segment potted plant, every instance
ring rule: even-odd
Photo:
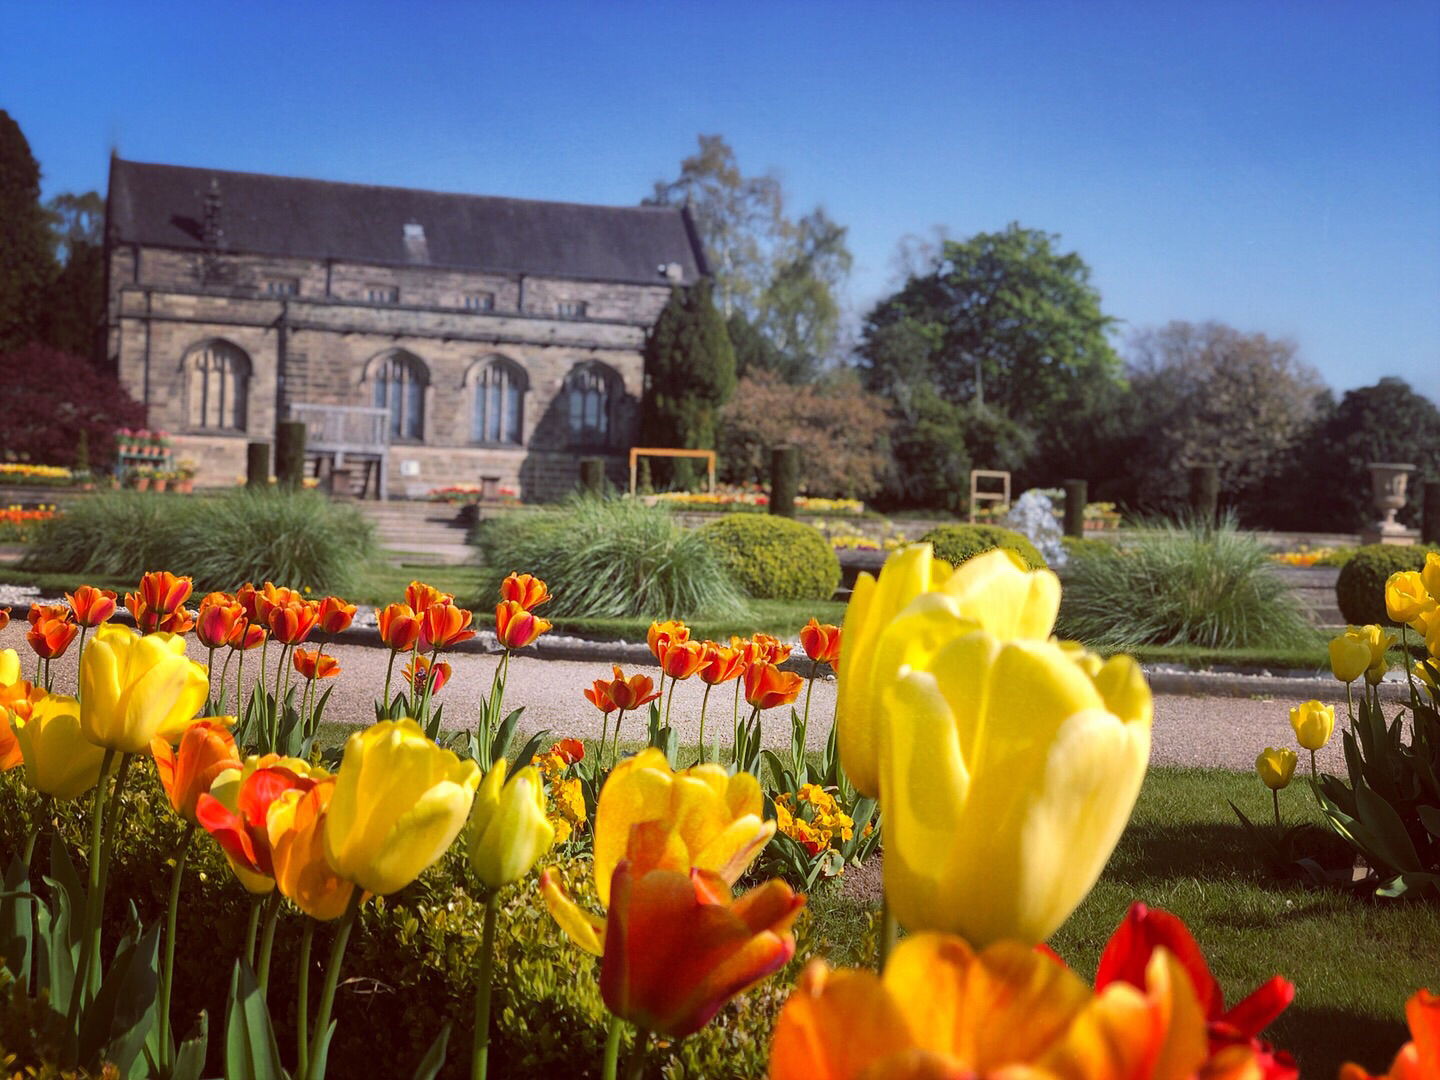
[[[134,470],[131,476],[131,483],[134,489],[141,492],[149,490],[153,476],[154,470],[148,467],[139,467]]]
[[[179,493],[188,494],[193,491],[194,479],[197,470],[195,462],[181,459],[174,474],[174,490]]]
[[[166,491],[171,480],[172,473],[162,470],[156,470],[153,474],[151,482],[151,490],[162,493]]]

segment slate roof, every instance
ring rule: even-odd
[[[111,158],[108,223],[111,241],[202,251],[205,197],[218,179],[223,251],[405,265],[422,265],[653,285],[667,285],[661,266],[678,262],[687,284],[705,272],[702,251],[688,211],[669,207],[612,207],[457,194],[127,161]],[[425,244],[406,243],[404,225],[422,225]]]

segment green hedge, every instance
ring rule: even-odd
[[[758,599],[801,600],[829,600],[839,583],[841,574],[838,557],[822,534],[812,526],[775,516],[742,515],[728,516],[702,526],[696,533],[716,554],[731,576],[749,595]]]
[[[937,557],[956,566],[981,553],[997,548],[1002,548],[1015,552],[1032,569],[1046,568],[1047,564],[1042,555],[1023,534],[998,526],[958,524],[940,526],[929,531],[920,538],[921,542],[932,544]]]
[[[343,592],[356,582],[356,572],[377,554],[371,526],[356,508],[331,501],[320,494],[240,490],[220,496],[207,497],[128,492],[103,493],[75,499],[61,515],[43,524],[30,543],[22,565],[27,570],[137,579],[145,572],[164,569],[193,576],[197,592],[234,589],[245,582],[270,580],[321,591]]]
[[[1356,625],[1374,624],[1393,625],[1387,615],[1384,592],[1387,579],[1396,572],[1422,569],[1428,552],[1435,549],[1423,546],[1406,546],[1375,544],[1357,548],[1342,567],[1336,583],[1337,602],[1342,615],[1348,623]]]

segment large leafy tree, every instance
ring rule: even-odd
[[[718,412],[736,387],[735,358],[724,321],[712,301],[710,283],[703,281],[688,289],[675,288],[647,341],[645,352],[646,390],[642,411],[643,436],[649,445],[691,449],[712,449],[715,445]]]
[[[93,358],[101,352],[104,318],[104,268],[102,239],[105,201],[94,191],[78,195],[66,193],[57,196],[46,205],[55,250],[62,262],[60,270],[46,287],[39,325],[40,339],[66,353]]]
[[[86,360],[35,342],[14,351],[0,352],[0,385],[5,386],[7,419],[0,427],[0,456],[43,464],[75,465],[83,436],[91,467],[105,467],[113,460],[115,428],[144,426],[146,413],[144,406],[133,401],[116,379]]]
[[[1057,251],[1059,237],[1013,224],[1003,232],[978,234],[964,241],[943,241],[928,273],[910,276],[898,292],[883,300],[866,316],[859,358],[870,387],[894,398],[899,387],[922,379],[932,385],[941,398],[954,404],[981,403],[1025,427],[1038,428],[1051,421],[1067,402],[1078,385],[1094,379],[1113,379],[1120,364],[1106,336],[1113,320],[1102,312],[1099,293],[1089,282],[1089,268],[1078,254]],[[897,333],[904,347],[896,348]]]
[[[846,243],[846,230],[819,208],[795,220],[786,215],[782,185],[773,175],[745,176],[734,151],[721,135],[700,135],[697,153],[683,160],[678,178],[656,183],[647,205],[688,205],[700,233],[715,286],[715,301],[727,320],[739,316],[784,356],[783,362],[765,366],[795,381],[810,376],[834,344],[840,315],[837,293],[850,272],[851,256]]]
[[[40,170],[24,134],[9,113],[0,108],[0,353],[34,341],[39,333],[39,318],[45,289],[54,275],[54,260],[46,213],[40,202]]]

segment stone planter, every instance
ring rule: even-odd
[[[1379,518],[1361,534],[1362,544],[1415,544],[1418,534],[1396,522],[1395,516],[1406,504],[1410,474],[1416,471],[1416,465],[1405,463],[1369,463],[1367,467],[1371,473],[1372,496]]]

